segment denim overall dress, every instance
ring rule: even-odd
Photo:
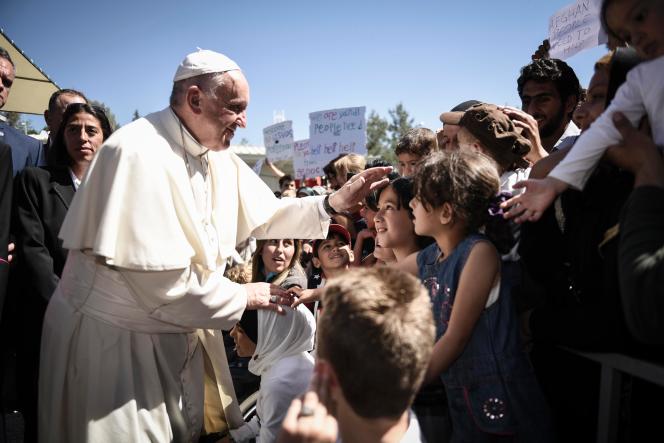
[[[452,442],[491,442],[495,441],[544,442],[555,440],[547,406],[519,337],[518,317],[510,299],[510,282],[501,278],[498,300],[483,311],[463,352],[441,376],[446,389],[452,424]],[[489,241],[484,235],[474,234],[467,237],[445,258],[439,260],[440,250],[435,243],[424,249],[417,257],[420,278],[429,291],[433,307],[437,340],[445,333],[452,313],[456,292],[461,274],[471,250],[478,241]]]

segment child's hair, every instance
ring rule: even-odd
[[[452,207],[455,218],[463,221],[466,225],[466,232],[474,232],[483,225],[488,215],[488,208],[493,198],[498,194],[500,182],[495,162],[485,155],[471,151],[457,150],[450,152],[437,152],[432,154],[422,163],[421,167],[414,177],[415,194],[427,210],[439,207],[448,202]]]
[[[427,128],[413,128],[400,138],[395,149],[395,153],[397,156],[404,153],[411,154],[421,157],[424,157],[433,151],[437,150],[437,141],[436,134],[431,130]]]
[[[379,190],[374,190],[369,193],[365,198],[365,204],[374,212],[378,211],[377,207],[377,203],[379,194]],[[381,167],[394,166],[389,162],[381,158],[378,158],[371,161],[366,165],[365,170],[373,167]],[[400,177],[400,174],[394,170],[393,170],[387,174],[388,179],[392,181]]]
[[[276,285],[279,285],[283,283],[289,275],[295,272],[301,275],[304,275],[304,271],[300,264],[300,258],[302,250],[302,240],[293,240],[295,248],[293,256],[287,267],[270,282]],[[252,260],[252,282],[264,282],[267,276],[264,269],[264,265],[262,257],[262,251],[264,247],[269,240],[258,240],[256,250],[253,255]]]
[[[386,187],[379,190],[376,199],[377,203],[382,192],[386,189],[391,188],[398,197],[398,204],[397,209],[399,210],[403,208],[408,211],[408,215],[410,220],[414,219],[413,211],[409,204],[415,195],[414,190],[414,182],[412,177],[398,177],[390,182]],[[421,249],[431,244],[434,240],[430,237],[421,236],[414,234],[416,238],[416,242],[419,248]]]
[[[243,284],[250,283],[252,277],[250,267],[245,264],[237,264],[233,266],[226,269],[224,273],[224,276],[234,283]]]
[[[337,181],[345,182],[348,178],[348,174],[356,174],[364,170],[366,162],[365,158],[359,154],[351,153],[340,158],[334,162],[334,168],[336,172]]]
[[[329,362],[337,376],[342,392],[352,408],[357,414],[365,418],[398,417],[410,406],[420,386],[429,362],[435,337],[435,330],[428,294],[417,279],[402,271],[385,267],[349,270],[343,277],[330,280],[326,286],[322,297],[325,308],[318,322],[318,355]]]

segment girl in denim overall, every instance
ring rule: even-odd
[[[520,340],[518,319],[510,297],[510,281],[501,278],[500,257],[490,240],[478,232],[486,220],[490,203],[499,190],[499,177],[493,160],[472,151],[437,152],[427,159],[415,177],[415,198],[411,201],[416,234],[434,237],[436,242],[418,253],[416,260],[419,276],[430,292],[436,325],[437,339],[425,380],[425,384],[441,377],[446,389],[453,430],[452,442],[492,442],[496,441],[543,442],[554,440],[548,409]]]

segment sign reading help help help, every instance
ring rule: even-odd
[[[301,145],[299,153],[295,149],[295,158],[302,157],[299,164],[303,169],[299,169],[294,163],[296,176],[300,177],[298,171],[302,171],[302,177],[311,177],[323,175],[323,167],[333,159],[342,154],[354,153],[366,156],[366,124],[365,115],[366,107],[352,107],[346,108],[321,111],[310,113],[310,125],[309,129],[310,135],[308,146]]]
[[[291,159],[293,155],[293,144],[294,140],[293,136],[292,121],[286,121],[274,124],[263,129],[264,138],[264,142],[266,150],[266,156],[271,162]]]
[[[608,38],[605,32],[601,29],[600,14],[601,0],[580,0],[561,9],[552,16],[549,21],[549,41],[551,46],[549,53],[551,58],[566,59],[585,49],[597,46],[606,43]]]

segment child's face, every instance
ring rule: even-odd
[[[405,177],[410,177],[414,175],[417,170],[417,165],[421,159],[421,156],[416,155],[409,153],[402,153],[397,156],[398,160],[399,171],[401,175]]]
[[[385,248],[398,248],[406,245],[413,241],[414,237],[413,224],[410,218],[408,209],[404,207],[399,207],[399,198],[390,185],[381,192],[378,203],[379,210],[376,214],[374,218],[376,233],[376,243]]]
[[[631,46],[635,48],[639,56],[645,59],[653,59],[664,55],[664,3],[660,0],[613,0],[609,5],[606,11],[606,20],[609,27],[614,33]]]
[[[421,236],[433,236],[440,230],[441,224],[438,215],[438,211],[435,209],[427,210],[418,197],[414,197],[410,202],[410,207],[412,208],[414,217],[413,221],[415,233]]]
[[[261,254],[261,256],[266,274],[269,273],[279,273],[286,269],[290,264],[295,252],[295,242],[291,239],[276,240],[268,240],[264,245]]]
[[[319,243],[317,252],[318,257],[314,259],[314,265],[323,269],[323,270],[340,269],[349,266],[351,261],[353,260],[353,253],[350,246],[342,236],[338,235],[335,235]]]

